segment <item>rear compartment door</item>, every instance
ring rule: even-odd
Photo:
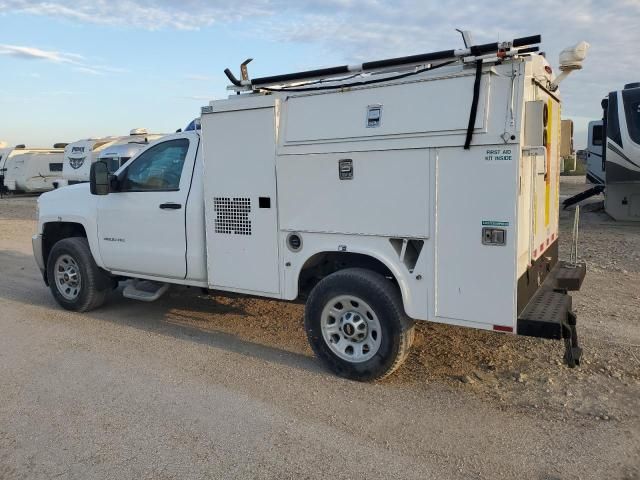
[[[513,202],[503,200],[516,198],[517,192],[516,173],[519,160],[517,145],[474,145],[469,151],[456,147],[436,149],[437,161],[436,272],[436,316],[439,321],[467,324],[473,322],[478,327],[492,328],[496,325],[512,328],[515,314],[514,281],[516,277],[515,267],[516,249],[516,207]],[[504,233],[499,242],[487,241],[484,236],[485,228]]]

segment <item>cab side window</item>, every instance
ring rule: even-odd
[[[189,146],[189,139],[176,139],[160,143],[140,155],[125,171],[120,183],[122,191],[165,191],[178,190],[183,167]]]
[[[603,142],[603,128],[601,125],[597,125],[592,127],[592,142],[594,146],[602,146]]]

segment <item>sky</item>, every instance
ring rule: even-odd
[[[249,57],[255,58],[248,68],[254,77],[462,47],[462,41],[455,29],[471,30],[475,44],[500,41],[541,33],[543,50],[555,68],[560,50],[584,39],[592,45],[583,68],[562,83],[563,117],[575,120],[575,144],[578,149],[586,144],[586,123],[601,116],[600,101],[608,92],[640,79],[640,0],[513,0],[509,2],[402,0],[247,0],[238,3],[225,0],[48,0],[0,0],[0,142],[41,147],[88,137],[126,134],[131,128],[144,127],[151,132],[164,133],[185,127],[210,100],[227,96],[224,68],[229,67],[238,74],[240,62]]]

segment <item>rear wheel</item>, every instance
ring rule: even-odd
[[[50,288],[55,299],[65,309],[74,311],[83,312],[97,308],[104,303],[109,292],[112,288],[112,281],[108,274],[97,266],[91,254],[88,243],[86,238],[78,237],[74,237],[61,240],[54,245],[47,260],[47,277]]]
[[[341,376],[358,381],[369,381],[383,378],[394,372],[404,362],[413,341],[414,331],[414,322],[405,315],[400,294],[396,285],[381,275],[366,269],[353,268],[339,271],[328,276],[318,283],[309,296],[305,310],[305,323],[308,339],[315,353],[331,371]]]

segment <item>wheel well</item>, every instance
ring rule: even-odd
[[[298,280],[298,290],[299,296],[306,297],[313,287],[323,278],[337,271],[349,268],[364,268],[379,273],[398,285],[397,280],[391,271],[384,263],[377,259],[368,255],[349,252],[322,252],[314,255],[307,260],[301,269]]]
[[[46,223],[43,228],[43,257],[45,268],[47,264],[49,254],[53,246],[59,241],[65,238],[76,237],[82,237],[87,238],[86,232],[83,226],[79,223],[67,222],[52,222],[50,223]]]

